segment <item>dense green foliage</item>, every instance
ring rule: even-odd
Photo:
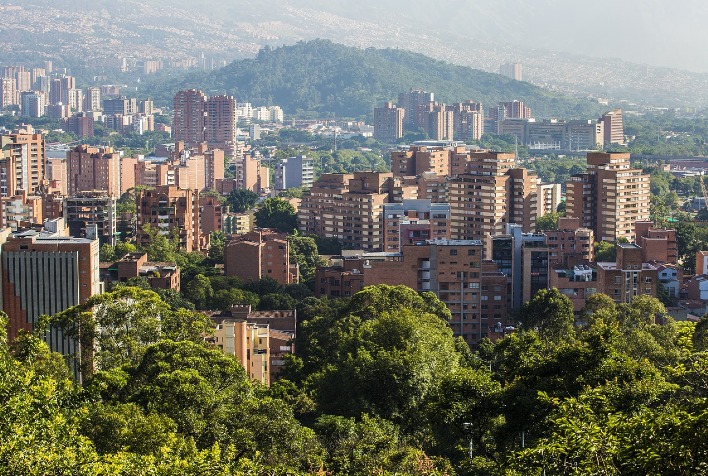
[[[659,114],[649,114],[641,116],[625,115],[625,134],[634,139],[629,142],[629,151],[636,154],[657,155],[708,156],[708,117],[677,117],[676,112],[670,110]]]
[[[551,157],[538,158],[524,162],[523,166],[532,171],[536,172],[543,183],[560,183],[564,188],[566,183],[571,176],[585,172],[586,166],[586,157],[580,157],[574,158],[550,156]]]
[[[258,199],[258,195],[253,191],[246,189],[234,189],[226,196],[226,200],[230,208],[230,211],[236,213],[242,213],[252,208],[256,203]]]
[[[294,207],[287,201],[277,197],[266,199],[255,213],[255,221],[257,226],[261,228],[272,228],[285,233],[292,233],[297,227],[297,219]]]
[[[490,105],[502,100],[523,99],[532,109],[536,117],[558,117],[577,118],[596,117],[601,111],[598,104],[585,100],[573,99],[549,92],[525,82],[514,81],[502,76],[435,60],[419,54],[397,49],[360,49],[336,44],[326,40],[315,40],[272,49],[266,47],[253,59],[239,60],[207,76],[201,74],[192,76],[170,88],[162,88],[170,94],[188,87],[196,87],[210,91],[223,91],[259,105],[278,104],[289,114],[315,112],[321,116],[332,113],[340,117],[355,117],[372,115],[374,107],[387,100],[396,99],[398,94],[413,87],[434,92],[438,101],[451,102],[473,99]],[[155,91],[154,97],[159,97],[159,91]]]
[[[619,306],[599,293],[588,299],[583,327],[572,327],[572,307],[564,296],[552,291],[538,293],[521,311],[522,328],[495,343],[483,341],[475,354],[447,327],[448,310],[435,296],[403,287],[373,286],[342,302],[310,297],[299,299],[298,357],[290,357],[283,377],[268,389],[250,383],[240,363],[203,340],[205,319],[198,314],[174,310],[148,291],[125,287],[51,319],[68,330],[75,324],[87,333],[97,364],[82,386],[72,383],[63,360],[34,335],[23,334],[9,346],[4,332],[0,333],[0,474],[325,474],[342,475],[399,474],[427,475],[702,474],[708,471],[708,406],[707,316],[697,324],[672,322],[660,302],[647,296]],[[213,292],[231,289],[226,277],[208,280]],[[272,283],[251,283],[262,294],[276,289]]]

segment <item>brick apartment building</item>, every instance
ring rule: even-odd
[[[136,196],[137,208],[137,233],[136,240],[138,245],[143,246],[148,243],[150,236],[143,228],[147,225],[158,230],[160,234],[169,236],[173,233],[179,237],[179,248],[189,252],[202,249],[203,239],[200,229],[199,200],[198,192],[182,189],[172,185],[167,186],[158,186],[154,189],[141,190]]]
[[[24,125],[15,130],[10,134],[0,136],[0,197],[9,197],[17,195],[19,190],[24,190],[31,194],[39,193],[45,174],[45,142],[42,134],[36,134],[31,125]]]
[[[596,239],[613,242],[623,237],[631,242],[635,240],[634,223],[649,220],[650,177],[639,169],[630,168],[630,153],[612,153],[588,152],[587,157],[588,168],[586,173],[575,175],[566,183],[566,216],[581,218],[581,225],[593,230]]]
[[[99,148],[86,145],[79,145],[67,152],[67,191],[69,196],[73,196],[80,192],[100,190],[106,191],[110,196],[118,198],[121,194],[121,178],[120,155],[111,148]]]
[[[471,151],[464,172],[449,179],[448,186],[448,194],[451,211],[451,238],[456,239],[486,239],[486,237],[504,233],[506,225],[511,223],[520,224],[525,232],[532,232],[535,228],[537,206],[536,201],[536,176],[528,173],[526,169],[516,167],[514,154],[493,152],[477,152]]]
[[[471,345],[475,345],[481,338],[493,336],[498,323],[505,328],[508,324],[507,277],[499,272],[496,263],[482,261],[483,243],[478,240],[430,240],[424,243],[403,246],[401,252],[394,253],[374,252],[355,257],[335,259],[334,266],[316,270],[316,296],[346,297],[355,294],[365,286],[378,284],[405,285],[419,292],[428,291],[435,293],[451,311],[450,325],[454,333],[461,336]]]
[[[266,277],[270,277],[282,285],[297,283],[299,279],[297,265],[290,263],[289,244],[286,234],[268,229],[257,229],[239,236],[226,245],[224,251],[224,273],[228,276],[236,276],[246,280],[258,280]]]

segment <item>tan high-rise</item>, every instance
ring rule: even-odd
[[[382,248],[382,215],[384,203],[388,203],[392,194],[393,178],[392,173],[374,172],[357,172],[353,174],[323,174],[310,190],[310,194],[304,196],[298,211],[299,229],[303,232],[324,237],[337,238],[348,248],[378,251]]]
[[[603,114],[600,120],[603,122],[604,132],[604,141],[606,145],[614,144],[625,145],[622,111],[621,109],[616,109]]]
[[[615,241],[623,237],[632,242],[635,238],[635,222],[649,220],[650,190],[650,176],[630,167],[630,153],[610,153],[592,152],[587,154],[588,169],[586,173],[573,176],[566,184],[566,215],[581,218],[581,226],[594,230],[596,239],[606,241]]]
[[[488,235],[505,234],[505,225],[512,222],[521,225],[524,232],[531,232],[535,229],[536,213],[536,176],[528,173],[526,169],[516,167],[514,154],[484,151],[470,153],[465,172],[451,178],[448,184],[448,192],[451,210],[451,239],[477,239],[484,240]]]
[[[23,126],[23,128],[15,130],[12,134],[0,136],[0,143],[1,149],[0,156],[0,196],[15,196],[19,190],[24,190],[31,194],[38,193],[44,179],[45,169],[45,142],[41,134],[35,134],[32,126]]]
[[[374,108],[374,139],[384,142],[391,143],[403,137],[403,122],[405,113],[404,109],[396,106],[391,102],[386,102],[383,107]]]
[[[196,144],[204,142],[205,138],[205,125],[206,97],[203,92],[193,89],[185,91],[180,91],[175,95],[174,100],[173,134],[176,141],[182,141],[188,144]]]
[[[121,194],[120,173],[121,175],[120,155],[111,148],[100,148],[83,145],[79,145],[67,153],[68,195],[73,196],[79,192],[99,190],[107,192],[110,196],[118,198]]]

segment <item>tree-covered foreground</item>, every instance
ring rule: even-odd
[[[367,288],[346,302],[308,297],[299,302],[298,356],[290,359],[282,379],[267,388],[249,382],[240,363],[204,341],[210,322],[198,312],[170,307],[150,290],[121,288],[42,322],[75,331],[94,354],[94,372],[87,372],[82,386],[75,383],[63,358],[50,352],[39,336],[25,334],[10,344],[3,329],[0,339],[0,474],[144,475],[203,474],[295,475],[300,474],[364,475],[377,474],[458,475],[627,474],[631,475],[708,474],[708,318],[697,323],[673,322],[657,299],[642,297],[618,306],[601,293],[590,298],[580,326],[573,325],[572,304],[556,290],[541,291],[519,313],[520,328],[495,343],[485,341],[475,353],[453,335],[446,322],[450,312],[433,294],[382,285]]]

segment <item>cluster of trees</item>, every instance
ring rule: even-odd
[[[79,336],[94,359],[81,386],[72,382],[62,357],[51,353],[37,335],[24,334],[11,345],[0,335],[0,466],[9,474],[202,474],[417,474],[421,475],[700,474],[708,470],[708,406],[708,317],[697,323],[673,322],[656,299],[641,296],[629,304],[617,304],[601,293],[589,298],[580,325],[574,325],[572,303],[556,290],[542,290],[519,312],[520,328],[494,343],[485,339],[475,353],[459,338],[455,338],[446,322],[450,311],[432,294],[384,285],[369,287],[348,300],[306,298],[299,301],[298,356],[289,358],[283,377],[267,389],[249,382],[240,364],[202,339],[209,322],[197,312],[171,309],[152,292],[125,287],[41,322],[61,327],[67,334]]]
[[[558,183],[565,187],[565,184],[571,176],[585,172],[587,165],[585,157],[558,157],[553,155],[546,158],[540,158],[524,162],[523,166],[529,170],[535,172],[544,183]]]
[[[708,155],[708,117],[678,117],[674,111],[666,111],[662,113],[647,114],[640,116],[625,116],[625,134],[634,138],[628,143],[629,152],[647,155],[667,155],[700,156]]]

